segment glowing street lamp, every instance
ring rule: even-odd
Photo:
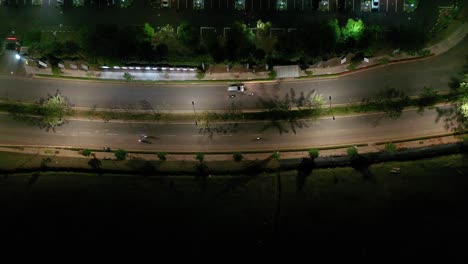
[[[21,57],[19,54],[15,54],[15,58],[18,60],[22,58]]]

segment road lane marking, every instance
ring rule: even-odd
[[[112,133],[106,133],[106,135],[115,136],[119,135],[120,134]]]

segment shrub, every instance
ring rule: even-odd
[[[242,160],[243,158],[242,154],[240,153],[242,152],[235,152],[234,154],[233,152],[233,157],[234,161],[237,161],[238,162]]]
[[[126,81],[129,82],[133,80],[134,78],[135,77],[128,72],[125,72],[123,76]]]
[[[199,80],[204,79],[205,75],[205,72],[201,71],[203,70],[198,70],[196,76],[197,79]]]
[[[420,56],[427,56],[431,54],[431,51],[427,49],[425,49],[417,51],[417,55]]]
[[[387,57],[383,57],[385,58],[382,58],[378,60],[379,64],[383,65],[387,65],[389,62],[389,58]]]
[[[90,152],[92,151],[88,149],[84,149],[82,152],[82,155],[87,157],[90,156],[92,152]]]
[[[158,152],[157,155],[158,159],[162,161],[164,161],[168,158],[166,158],[167,153],[165,152]]]
[[[274,152],[271,156],[271,158],[275,160],[279,160],[280,158],[280,153],[281,152],[278,151]]]
[[[385,146],[385,152],[392,153],[394,153],[396,151],[396,147],[395,144],[390,142],[391,143],[386,143]]]
[[[114,154],[117,160],[125,160],[127,156],[127,152],[126,151],[122,149],[117,149],[119,150],[116,150]]]
[[[357,147],[353,146],[354,147],[350,147],[347,149],[347,153],[348,157],[351,157],[349,158],[353,159],[357,158],[358,154],[358,151]]]
[[[277,72],[275,70],[271,70],[269,74],[269,78],[271,79],[275,79],[277,76]]]
[[[198,152],[197,154],[196,152],[195,159],[201,162],[205,161],[204,160],[204,153]]]
[[[319,155],[319,150],[316,148],[311,148],[308,152],[309,156],[312,160],[316,159]]]
[[[360,62],[352,62],[347,68],[348,70],[353,71],[357,69],[357,66],[359,66]]]

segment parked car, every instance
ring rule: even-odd
[[[372,3],[372,10],[379,10],[379,0],[373,0]]]

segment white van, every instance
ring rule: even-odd
[[[243,84],[233,84],[228,87],[228,92],[244,92],[245,90],[245,88]]]

